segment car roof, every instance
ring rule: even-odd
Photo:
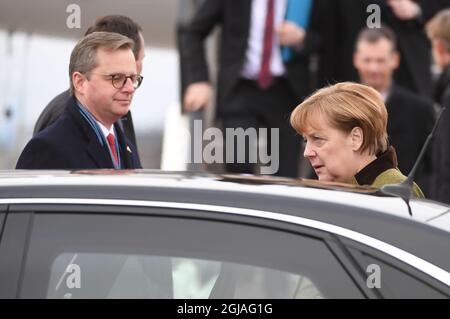
[[[405,202],[399,198],[383,195],[378,189],[366,186],[359,186],[330,182],[323,182],[305,179],[295,179],[265,176],[218,174],[186,172],[176,172],[156,170],[118,170],[105,169],[101,170],[58,171],[54,170],[28,170],[0,171],[0,198],[10,197],[37,197],[36,189],[44,187],[48,189],[64,187],[85,186],[89,188],[107,187],[110,194],[107,198],[121,198],[115,195],[114,189],[123,194],[125,187],[130,188],[134,200],[148,200],[148,194],[144,192],[134,192],[135,188],[181,189],[199,192],[206,191],[211,192],[253,194],[262,196],[285,197],[296,199],[307,199],[332,204],[342,205],[371,210],[404,218],[410,219]],[[450,232],[450,225],[446,223],[440,224],[436,221],[450,212],[450,206],[440,203],[422,199],[412,199],[410,204],[413,214],[412,219],[421,222],[433,221],[433,225],[444,229]],[[20,192],[8,192],[4,190],[21,187]],[[87,188],[85,193],[92,196],[92,192]],[[83,192],[80,188],[77,196],[82,196]],[[177,197],[173,196],[171,200],[176,201]],[[141,198],[135,196],[142,193]],[[237,201],[233,205],[240,205]],[[50,191],[47,196],[53,195]],[[39,191],[40,196],[45,195]]]

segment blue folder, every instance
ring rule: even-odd
[[[313,0],[288,0],[287,4],[285,20],[293,22],[300,26],[306,30],[307,30],[309,26],[312,3]],[[289,61],[293,55],[292,49],[288,47],[282,47],[282,57],[285,62]]]

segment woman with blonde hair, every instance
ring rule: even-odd
[[[298,133],[302,135],[306,143],[304,155],[310,162],[320,181],[333,181],[361,185],[368,185],[379,188],[387,184],[400,183],[406,179],[397,166],[397,160],[394,147],[388,145],[387,126],[387,111],[380,95],[376,90],[364,85],[348,82],[344,82],[320,89],[309,97],[292,112],[290,120],[292,126]],[[424,197],[423,193],[415,183],[413,192],[416,197]]]

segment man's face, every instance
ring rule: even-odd
[[[94,117],[108,128],[115,122],[127,113],[135,90],[130,79],[127,79],[126,84],[120,89],[115,88],[112,84],[111,74],[123,74],[127,76],[137,74],[135,57],[130,49],[121,49],[114,51],[109,51],[99,48],[96,54],[97,67],[92,70],[89,74],[83,76],[76,94],[81,103],[94,115]]]
[[[389,88],[391,84],[393,72],[399,66],[399,56],[397,52],[393,51],[392,44],[386,38],[380,38],[377,42],[371,43],[363,40],[358,43],[356,51],[354,54],[354,65],[358,72],[362,83],[372,87],[381,92]]]

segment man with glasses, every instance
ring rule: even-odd
[[[141,84],[143,78],[138,73],[136,61],[132,51],[134,44],[133,40],[117,33],[101,32],[94,32],[81,39],[72,51],[69,66],[71,96],[66,104],[64,112],[54,124],[34,136],[28,143],[19,158],[16,168],[21,169],[84,169],[97,168],[130,169],[141,167],[139,159],[134,145],[128,141],[118,123],[121,118],[128,113],[131,101],[135,91]]]
[[[141,74],[142,70],[142,63],[145,56],[144,47],[145,45],[141,26],[127,16],[119,15],[105,15],[107,16],[100,17],[95,21],[94,25],[88,28],[85,35],[99,31],[119,33],[132,39],[135,43],[133,51],[136,61],[138,74]],[[63,112],[66,104],[71,95],[68,89],[54,98],[44,109],[40,115],[35,125],[33,135],[36,134],[52,124],[58,119]],[[122,127],[127,138],[134,144],[137,150],[137,145],[131,112],[129,112],[123,117],[122,117],[119,123]]]

